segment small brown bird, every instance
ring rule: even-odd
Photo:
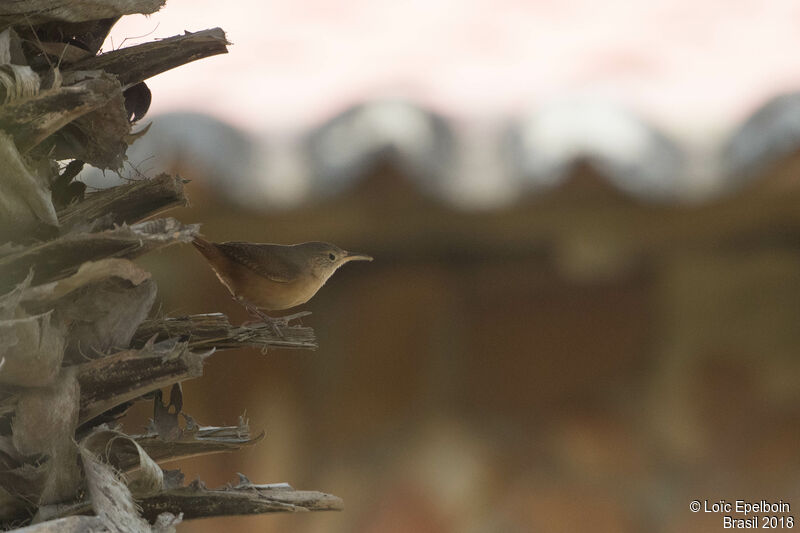
[[[292,245],[285,245],[239,242],[211,243],[197,236],[192,243],[206,258],[219,279],[236,299],[252,313],[271,322],[276,320],[263,314],[260,310],[274,311],[288,309],[302,304],[311,299],[337,269],[347,262],[361,260],[372,261],[372,256],[345,251],[332,244],[321,242],[309,242]]]

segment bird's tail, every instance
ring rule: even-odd
[[[230,283],[230,279],[226,273],[227,272],[226,265],[229,260],[224,255],[216,245],[200,237],[194,237],[192,243],[204,257],[214,273],[223,285],[236,297],[236,295]]]

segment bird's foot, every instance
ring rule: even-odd
[[[276,336],[285,341],[285,337],[284,335],[278,326],[284,326],[285,324],[279,320],[276,320],[275,318],[264,315],[263,316],[264,323],[268,325]]]
[[[288,327],[290,321],[310,315],[312,313],[308,311],[305,311],[279,317],[270,317],[262,313],[261,316],[264,320],[271,328],[281,339],[286,339],[280,330],[278,326],[283,327]]]
[[[255,306],[242,300],[237,300],[243,305],[250,315],[258,319],[257,321],[244,323],[244,327],[261,323],[268,325],[274,334],[281,339],[285,338],[283,334],[278,327],[278,325],[285,325],[280,319],[276,319],[267,315]]]
[[[280,317],[272,317],[267,315],[253,305],[246,302],[241,302],[249,313],[253,316],[257,318],[271,329],[275,335],[281,339],[286,339],[279,327],[287,327],[290,321],[304,317],[312,313],[308,311],[304,311]],[[243,325],[246,326],[254,323],[247,323]]]

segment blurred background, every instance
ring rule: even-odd
[[[201,222],[208,239],[286,243],[323,240],[375,256],[375,262],[346,265],[306,307],[320,346],[317,351],[222,351],[209,360],[204,377],[184,384],[184,410],[204,424],[233,424],[245,410],[253,429],[267,431],[262,443],[241,452],[182,461],[183,473],[219,487],[243,471],[255,482],[280,482],[333,493],[345,499],[345,512],[188,521],[180,531],[417,532],[523,532],[536,531],[661,532],[720,531],[721,516],[688,511],[690,500],[779,499],[800,507],[800,181],[800,66],[791,52],[800,45],[800,6],[791,1],[519,2],[247,1],[219,7],[219,2],[172,0],[154,17],[127,17],[115,27],[106,49],[220,25],[234,44],[229,53],[169,72],[148,82],[153,94],[149,133],[133,145],[121,176],[85,172],[83,179],[96,188],[169,170],[187,178],[191,207],[174,212],[183,222]],[[160,311],[173,316],[222,310],[238,322],[249,319],[188,245],[142,259],[160,286]],[[127,424],[142,427],[150,409],[143,404]]]

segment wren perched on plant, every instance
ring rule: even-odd
[[[231,293],[235,299],[241,303],[253,314],[271,323],[277,320],[263,314],[261,310],[272,311],[288,309],[303,304],[313,297],[336,270],[347,262],[361,260],[372,261],[372,256],[345,251],[330,243],[316,242],[288,245],[236,242],[214,243],[195,237],[193,244],[207,260],[219,279]]]

